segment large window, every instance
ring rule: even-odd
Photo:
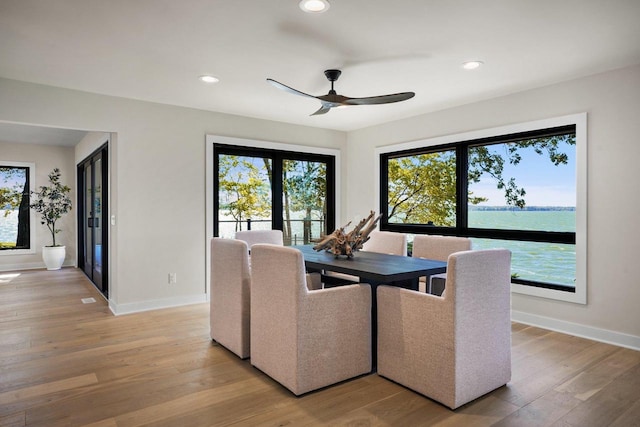
[[[445,140],[438,144],[415,145],[408,149],[380,152],[380,209],[387,214],[381,222],[381,229],[417,234],[436,234],[466,236],[472,238],[474,249],[504,247],[512,250],[512,284],[575,294],[578,273],[576,239],[578,181],[576,139],[576,124],[569,120],[565,120],[568,124],[506,133],[517,128],[504,129],[505,132],[459,135],[459,139]]]
[[[29,206],[29,197],[31,189],[34,164],[0,161],[0,250],[4,253],[14,253],[18,251],[32,250],[31,217]]]
[[[232,146],[223,144],[214,144],[214,236],[232,237],[236,231],[252,229],[282,229],[285,245],[308,244],[313,239],[332,231],[335,225],[334,178],[335,163],[332,156],[247,147]]]

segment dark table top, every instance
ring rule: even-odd
[[[358,276],[362,279],[373,280],[380,283],[387,283],[417,278],[446,272],[447,263],[442,261],[362,251],[357,251],[352,259],[341,256],[337,258],[332,254],[325,251],[316,252],[311,245],[292,246],[300,250],[303,254],[307,268],[321,269]]]

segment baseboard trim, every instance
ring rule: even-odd
[[[525,324],[580,337],[618,346],[640,351],[640,337],[632,335],[570,322],[533,314],[512,310],[511,317],[514,322]]]
[[[109,308],[113,314],[117,316],[122,315],[154,310],[168,308],[176,307],[207,302],[207,298],[206,294],[201,294],[199,295],[189,295],[185,296],[152,300],[137,302],[133,303],[117,304],[110,300],[109,301]]]
[[[25,270],[31,270],[46,269],[46,265],[42,262],[31,262],[27,263],[7,264],[0,265],[0,272],[18,271]],[[63,268],[68,267],[76,267],[74,260],[73,261],[65,262],[62,266]]]

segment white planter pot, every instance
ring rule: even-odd
[[[42,256],[43,254],[43,260],[48,270],[59,270],[64,262],[66,251],[66,246],[56,246],[54,247],[43,247]]]

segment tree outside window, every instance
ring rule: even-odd
[[[326,200],[327,193],[326,172],[326,163],[285,159],[283,163],[283,188],[284,238],[291,241],[296,231],[295,220],[302,221],[302,239],[305,244],[310,242],[312,238],[318,238],[322,233],[326,233],[324,226],[327,211]]]
[[[0,162],[0,250],[29,249],[30,245],[30,230],[29,193],[30,189],[29,176],[29,167],[17,166],[11,166]]]
[[[456,221],[456,155],[454,150],[447,150],[393,158],[388,161],[388,219],[389,223],[422,224],[444,226],[454,226]]]
[[[220,155],[218,164],[219,206],[221,215],[220,220],[233,223],[233,232],[249,229],[248,221],[253,221],[259,228],[261,223],[271,226],[271,210],[272,212],[270,177],[271,163],[269,159],[255,157],[228,155]]]

